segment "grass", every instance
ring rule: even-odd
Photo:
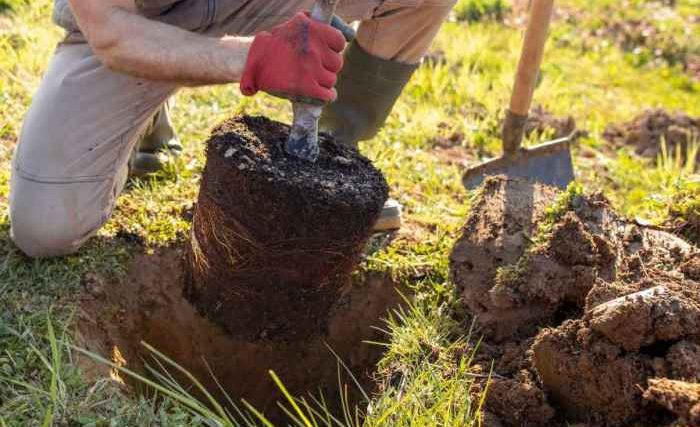
[[[0,305],[5,309],[0,312],[0,427],[39,426],[196,426],[204,423],[202,414],[194,414],[175,395],[160,401],[130,395],[110,381],[88,381],[78,367],[73,342],[75,299],[88,272],[119,277],[133,253],[185,240],[189,226],[186,214],[194,205],[203,159],[203,142],[212,126],[235,113],[263,114],[279,120],[290,120],[289,103],[264,96],[244,100],[232,86],[182,91],[173,110],[175,124],[185,144],[184,154],[176,164],[152,179],[131,183],[107,226],[79,254],[60,260],[28,260],[14,247],[9,236],[8,202],[11,153],[20,130],[22,119],[60,33],[49,22],[51,1],[0,0]],[[448,254],[468,214],[472,196],[460,184],[461,169],[440,156],[442,140],[453,140],[454,149],[474,159],[496,154],[499,147],[499,122],[508,99],[519,48],[520,31],[501,22],[511,6],[498,0],[459,0],[453,20],[445,25],[433,49],[445,59],[427,63],[416,73],[384,130],[374,140],[362,144],[362,149],[387,175],[394,195],[405,205],[408,227],[390,247],[371,256],[361,267],[366,270],[387,272],[417,293],[414,306],[391,317],[386,326],[387,354],[377,369],[383,388],[370,402],[366,426],[478,425],[479,397],[470,396],[469,360],[475,344],[469,341],[470,325],[454,320],[455,303],[448,275]],[[671,221],[687,230],[700,215],[700,191],[694,163],[682,163],[674,152],[655,160],[638,158],[628,149],[612,151],[601,137],[607,124],[629,120],[648,107],[660,107],[700,116],[700,85],[681,64],[699,49],[698,25],[689,21],[700,14],[698,1],[679,0],[673,9],[654,1],[602,1],[564,0],[559,4],[569,15],[555,22],[536,100],[556,115],[572,115],[589,134],[576,148],[578,176],[586,190],[603,190],[623,214],[661,224]],[[602,29],[626,20],[642,20],[663,31],[663,39],[638,46],[618,42]],[[649,55],[657,43],[664,47],[661,55]]]

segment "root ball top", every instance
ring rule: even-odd
[[[388,189],[384,178],[380,172],[374,168],[370,161],[353,149],[334,142],[331,138],[324,134],[319,137],[321,152],[317,162],[309,162],[287,154],[283,147],[289,132],[289,126],[258,116],[237,116],[224,123],[214,130],[208,150],[215,150],[233,168],[248,176],[263,180],[280,186],[280,192],[289,187],[294,187],[294,191],[307,190],[307,196],[324,200],[341,196],[351,205],[368,203],[373,204],[386,200]]]

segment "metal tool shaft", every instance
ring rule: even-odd
[[[305,160],[315,162],[319,155],[320,151],[318,143],[318,124],[322,111],[323,107],[311,104],[298,102],[293,102],[293,109],[294,118],[291,132],[285,146],[285,151],[289,154]],[[338,1],[340,0],[318,0],[311,11],[311,15],[312,19],[326,23],[331,23]]]

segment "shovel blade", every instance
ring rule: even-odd
[[[572,158],[570,150],[570,139],[567,138],[542,144],[528,149],[522,149],[515,155],[507,155],[484,163],[468,170],[463,177],[463,184],[467,189],[472,190],[480,186],[487,176],[504,175],[511,178],[521,178],[564,189],[575,179]]]

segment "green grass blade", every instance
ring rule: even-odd
[[[269,373],[278,388],[283,394],[288,403],[291,404],[294,410],[302,420],[305,427],[313,427],[313,425],[303,412],[289,392],[280,379],[273,371],[269,371]]]

